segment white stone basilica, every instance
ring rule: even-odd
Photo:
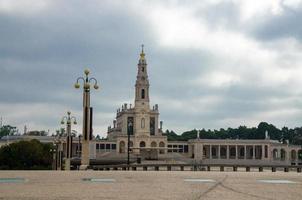
[[[147,64],[143,48],[139,60],[137,70],[137,74],[135,88],[135,99],[133,108],[131,104],[124,104],[121,109],[117,109],[116,118],[113,122],[113,127],[108,127],[108,139],[112,141],[116,141],[117,148],[117,152],[121,154],[127,152],[128,144],[128,133],[130,136],[130,143],[131,152],[137,154],[145,155],[145,156],[153,154],[155,157],[157,153],[165,153],[165,148],[167,144],[167,137],[162,135],[162,121],[159,125],[159,111],[157,103],[150,109],[149,82],[147,70]]]

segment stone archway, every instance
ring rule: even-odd
[[[272,154],[273,152],[273,158],[274,160],[278,159],[278,149],[273,149]]]
[[[297,154],[296,150],[291,150],[291,160],[296,160],[297,158]]]
[[[286,158],[286,151],[283,149],[281,149],[280,154],[281,160],[285,160]]]
[[[124,141],[120,141],[119,146],[119,153],[125,153],[126,151],[125,146],[126,146]]]
[[[164,148],[165,147],[165,143],[161,141],[159,144],[159,147]],[[166,153],[165,152],[165,150],[164,149],[160,149],[159,153],[162,154]]]
[[[145,141],[141,141],[139,145],[141,148],[144,147],[146,147],[146,145]]]
[[[298,159],[301,160],[302,160],[302,149],[298,150]]]
[[[154,141],[152,142],[151,143],[151,147],[157,147],[157,143]]]

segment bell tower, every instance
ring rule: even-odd
[[[147,71],[147,65],[145,57],[144,49],[144,45],[142,45],[142,49],[140,55],[140,60],[139,58],[137,77],[135,87],[135,108],[138,109],[142,109],[149,110],[149,83]]]

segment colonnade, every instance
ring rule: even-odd
[[[194,149],[194,153],[196,158],[207,159],[256,159],[263,160],[270,159],[269,146],[267,145],[249,145],[233,144],[235,145],[229,144],[195,144],[196,146]]]

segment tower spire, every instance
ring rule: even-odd
[[[144,46],[144,44],[141,45],[142,51],[141,49],[140,59],[143,59],[141,60],[145,59]]]
[[[140,107],[140,108],[144,107],[145,108],[149,108],[149,84],[147,70],[147,65],[145,57],[144,49],[144,45],[142,43],[141,48],[140,58],[139,60],[138,67],[137,78],[135,86],[136,90],[135,97],[135,107]]]

